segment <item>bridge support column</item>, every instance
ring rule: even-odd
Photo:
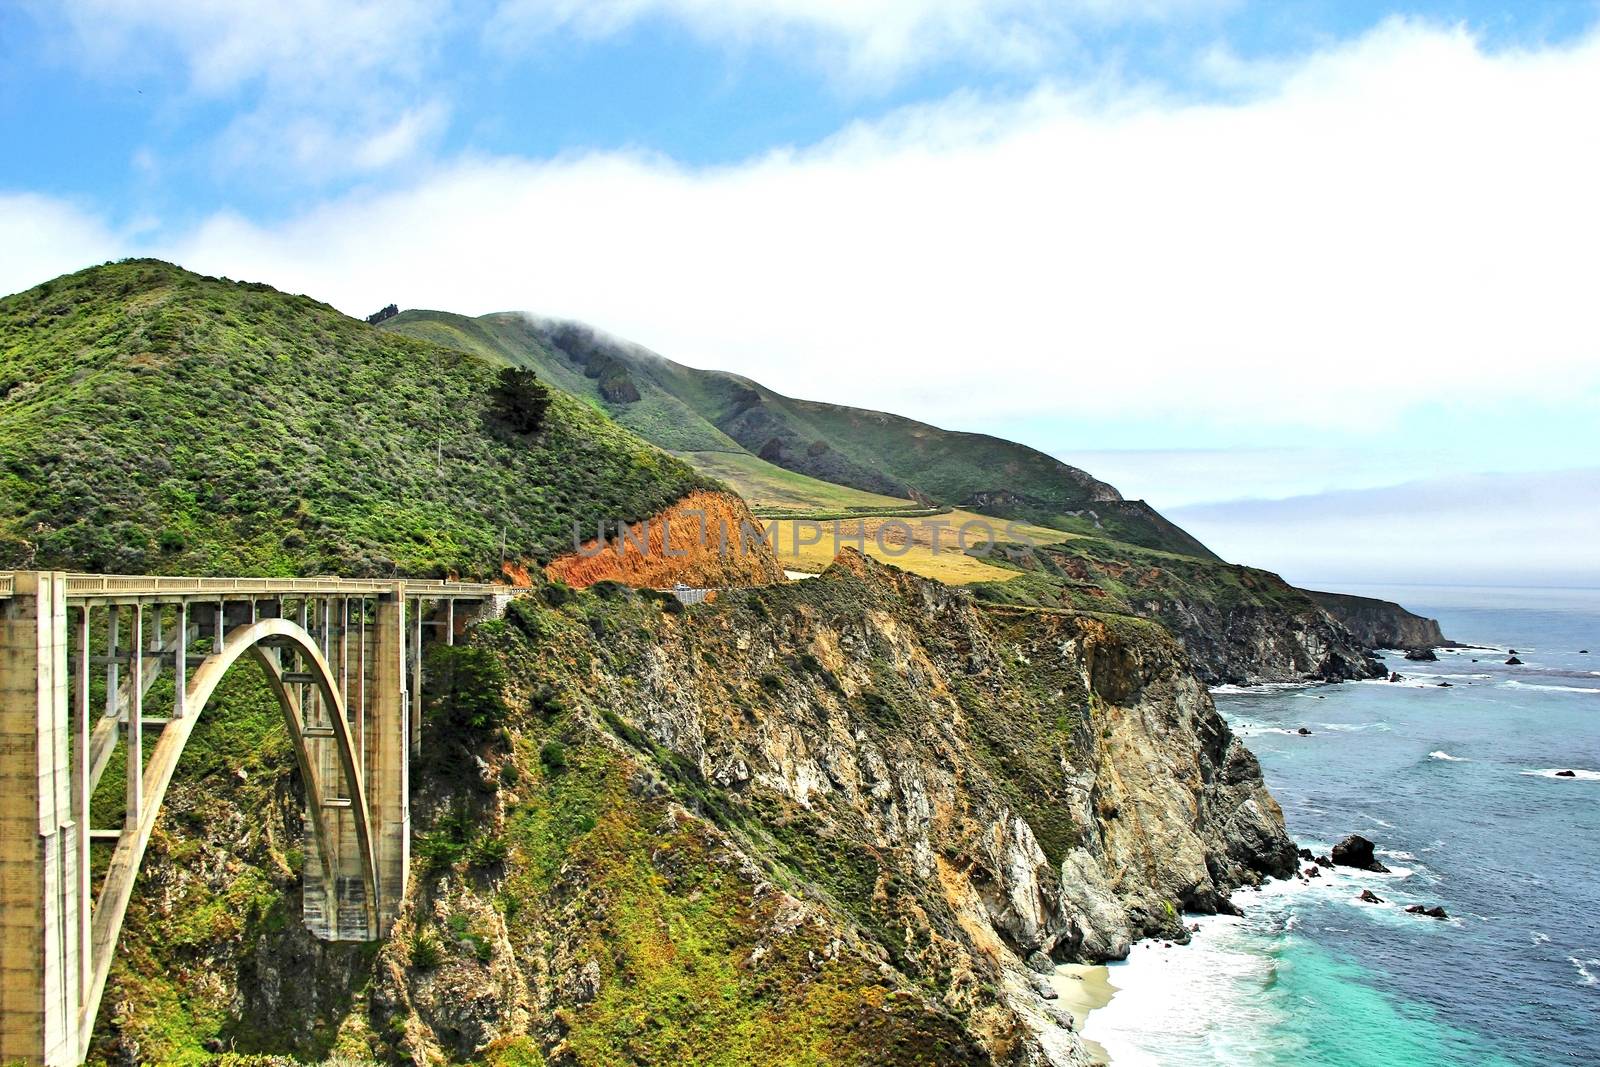
[[[344,687],[352,736],[358,739],[358,751],[367,799],[377,881],[376,930],[369,924],[354,813],[345,799],[351,792],[346,784],[342,797],[308,795],[308,805],[320,805],[333,871],[326,870],[313,840],[306,842],[302,915],[309,929],[321,939],[336,941],[376,940],[388,934],[404,894],[409,863],[409,786],[407,682],[407,642],[404,595],[385,594],[377,598],[374,625],[360,629],[355,685]],[[342,780],[332,739],[317,740],[318,776],[328,790],[335,789]]]
[[[82,994],[82,949],[79,834],[88,832],[73,819],[68,690],[68,634],[64,575],[58,572],[17,572],[13,597],[0,604],[0,796],[6,800],[0,807],[0,1063],[79,1064],[78,1017]]]
[[[374,846],[379,883],[378,916],[385,935],[396,917],[406,889],[409,867],[410,835],[409,796],[410,739],[407,680],[406,600],[402,584],[392,596],[379,597],[376,603],[373,658],[374,676],[368,699],[367,762],[367,788],[375,835]]]

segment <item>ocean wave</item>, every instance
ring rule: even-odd
[[[1600,694],[1600,687],[1550,685],[1509,680],[1501,684],[1505,688],[1528,689],[1534,690],[1581,693]]]
[[[1136,943],[1127,960],[1107,965],[1108,977],[1117,991],[1108,1005],[1089,1013],[1081,1035],[1102,1045],[1118,1067],[1156,1067],[1173,1062],[1174,1047],[1204,1047],[1237,1034],[1273,1035],[1286,1024],[1289,1005],[1270,992],[1278,984],[1278,959],[1262,949],[1261,939],[1272,935],[1230,917],[1202,917],[1191,920],[1201,927],[1188,946],[1173,946],[1157,940]]]
[[[1533,776],[1563,780],[1573,780],[1600,781],[1600,772],[1573,768],[1553,768],[1549,769],[1524,770],[1520,773],[1525,776]],[[1574,770],[1574,775],[1564,775],[1559,772],[1566,769]]]
[[[1550,937],[1542,932],[1538,931],[1531,931],[1531,942],[1535,945],[1545,944],[1550,942]]]
[[[1393,828],[1394,824],[1377,817],[1364,813],[1360,813],[1361,817],[1385,828]]]
[[[1208,691],[1214,695],[1261,695],[1320,687],[1324,683],[1316,682],[1297,682],[1293,683],[1264,683],[1256,685],[1246,686],[1227,684],[1211,687]]]
[[[1442,761],[1455,762],[1469,762],[1468,758],[1456,756],[1442,750],[1435,750],[1428,754],[1430,759]]]
[[[1315,724],[1318,728],[1334,732],[1358,732],[1368,730],[1376,730],[1382,732],[1389,732],[1393,728],[1386,722],[1381,721],[1368,723],[1319,723]]]
[[[1413,861],[1417,859],[1415,855],[1407,851],[1401,850],[1375,849],[1375,854],[1398,860]]]
[[[1587,968],[1591,966],[1600,967],[1600,959],[1581,960],[1576,957],[1568,957],[1576,968],[1579,978],[1579,984],[1589,986],[1600,984],[1600,979]]]

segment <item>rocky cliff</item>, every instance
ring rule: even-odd
[[[1382,671],[1363,643],[1308,595],[1269,571],[1166,553],[1150,552],[1098,539],[1078,539],[991,560],[1024,571],[1017,578],[976,588],[980,597],[1001,603],[1124,612],[1159,621],[1181,640],[1193,671],[1209,685],[1344,680],[1376,676]]]
[[[1081,1046],[1038,990],[1028,962],[1119,957],[1141,935],[1184,939],[1181,912],[1218,910],[1230,888],[1292,869],[1294,853],[1253,757],[1229,731],[1170,635],[1138,618],[995,607],[848,553],[821,579],[729,593],[697,609],[606,582],[581,595],[546,585],[431,663],[423,763],[416,768],[413,890],[393,938],[375,953],[311,943],[294,919],[298,844],[292,773],[245,751],[230,756],[223,717],[204,727],[221,753],[183,796],[213,809],[203,824],[172,814],[145,877],[166,888],[135,900],[133,953],[116,973],[98,1050],[105,1059],[176,1059],[203,1047],[433,1063],[1084,1063]],[[275,820],[230,852],[230,807],[240,785],[257,798],[282,797]],[[194,925],[198,907],[211,917],[202,937],[161,937]]]
[[[1452,645],[1442,633],[1438,622],[1413,613],[1395,603],[1381,600],[1344,594],[1308,591],[1307,595],[1355,636],[1368,649],[1428,649]]]

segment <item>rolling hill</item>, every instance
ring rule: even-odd
[[[407,311],[382,323],[380,328],[461,348],[496,360],[533,368],[552,382],[599,407],[629,429],[702,467],[726,467],[753,457],[776,468],[853,490],[910,503],[955,507],[1207,559],[1217,559],[1204,545],[1141,501],[1125,500],[1113,487],[1034,448],[987,435],[950,431],[888,413],[787,397],[746,378],[725,372],[692,368],[578,324],[540,320],[518,313],[497,313],[474,318],[436,311]],[[758,486],[769,487],[774,479],[747,469],[747,476]]]

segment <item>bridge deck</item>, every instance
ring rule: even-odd
[[[336,577],[293,578],[232,578],[112,575],[68,573],[66,580],[67,598],[72,601],[129,598],[225,598],[324,595],[373,596],[403,588],[407,597],[421,596],[431,600],[456,599],[481,599],[515,592],[515,587],[497,584],[401,579],[352,579]],[[0,571],[0,600],[13,596],[14,573]]]

